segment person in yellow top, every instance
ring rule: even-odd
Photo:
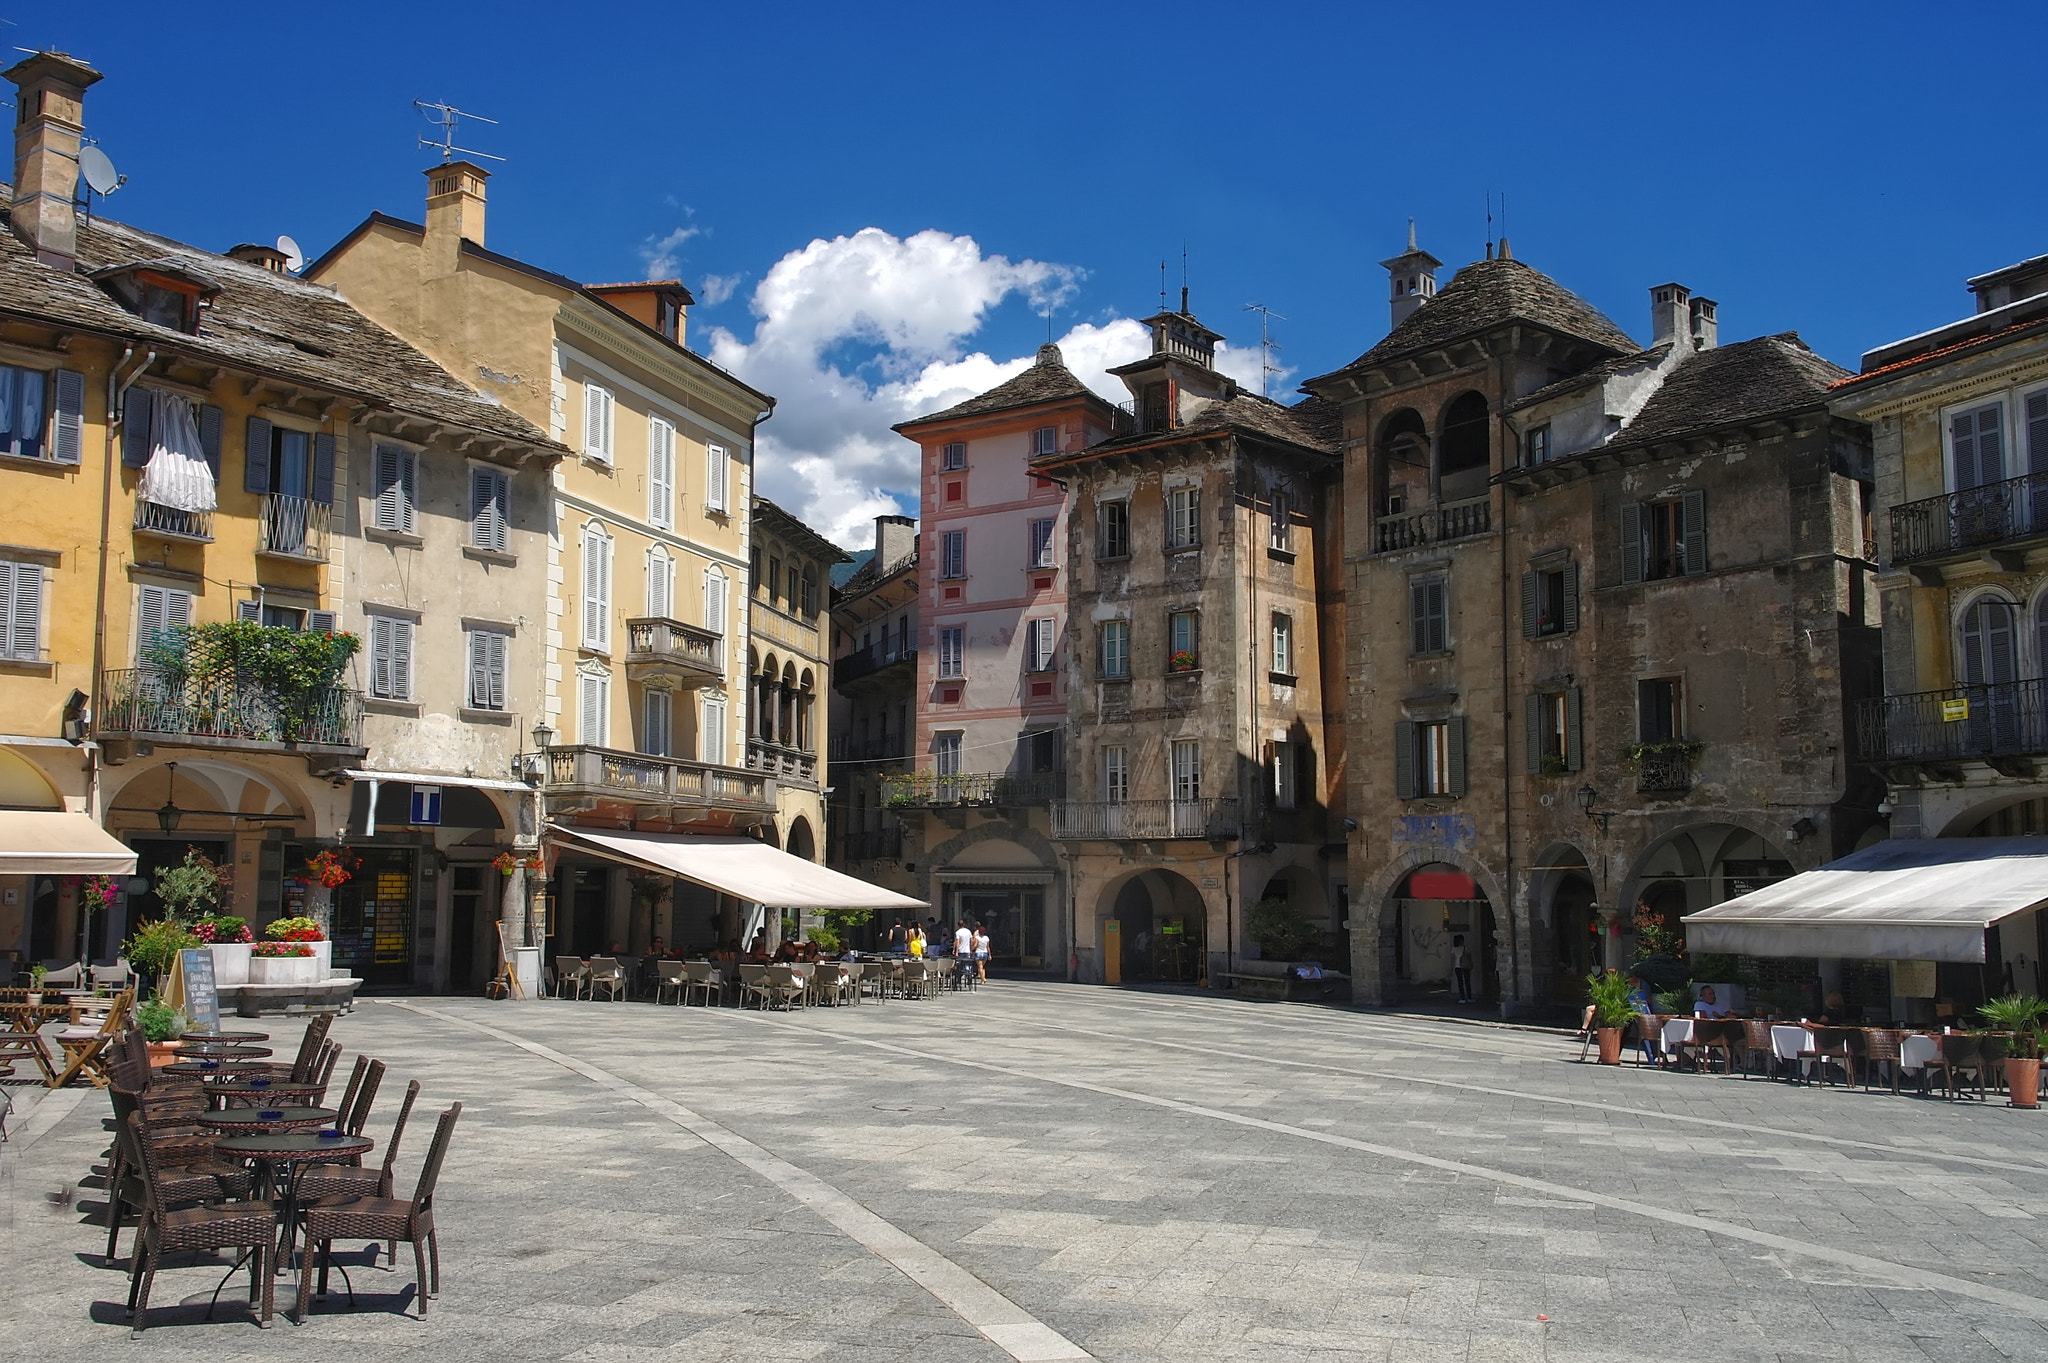
[[[912,926],[909,931],[908,938],[908,954],[914,959],[922,959],[926,953],[926,944],[924,934],[920,927]]]

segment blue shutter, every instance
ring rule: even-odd
[[[145,467],[150,456],[153,412],[153,397],[151,391],[132,386],[124,395],[122,427],[122,464],[135,469]]]
[[[313,501],[324,506],[332,506],[336,456],[336,440],[332,435],[320,434],[314,439],[314,459],[312,483],[309,493]]]
[[[272,440],[272,423],[261,417],[248,417],[245,447],[245,492],[266,496],[270,490],[270,463]]]
[[[204,456],[217,488],[221,472],[224,414],[220,408],[212,405],[203,405],[199,411],[199,428]]]

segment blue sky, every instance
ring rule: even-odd
[[[11,43],[72,51],[108,74],[88,97],[87,128],[131,179],[106,212],[214,249],[288,232],[317,253],[374,208],[417,219],[424,188],[415,98],[442,99],[501,121],[462,129],[466,144],[508,157],[492,182],[488,245],[587,281],[634,278],[667,264],[698,292],[691,342],[782,399],[761,451],[764,488],[852,546],[875,511],[914,507],[913,451],[887,427],[1014,373],[1045,334],[1044,303],[1077,371],[1126,358],[1134,319],[1156,309],[1162,258],[1177,290],[1185,248],[1196,313],[1236,344],[1235,371],[1257,382],[1255,300],[1276,309],[1285,387],[1348,362],[1387,329],[1383,259],[1416,218],[1422,244],[1453,267],[1482,254],[1486,193],[1504,194],[1514,252],[1644,335],[1648,286],[1673,278],[1719,300],[1723,340],[1792,329],[1835,362],[1968,311],[1963,278],[2048,250],[2035,58],[2048,38],[2048,7],[2033,5],[1062,5],[521,5],[452,0],[432,6],[367,3],[336,10],[201,5],[168,24],[161,6],[45,4],[9,13]]]

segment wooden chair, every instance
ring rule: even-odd
[[[586,977],[589,996],[593,999],[598,988],[604,988],[610,1000],[616,1001],[625,997],[627,990],[627,975],[617,958],[605,956],[594,956],[588,960]]]
[[[66,1016],[67,1010],[38,1001],[30,1003],[28,990],[0,990],[0,1014],[4,1014],[5,1029],[0,1031],[0,1075],[12,1074],[15,1062],[31,1059],[40,1070],[46,1083],[55,1081],[57,1071],[52,1064],[50,1051],[41,1034],[42,1025]]]
[[[128,1142],[127,1158],[140,1173],[143,1196],[143,1216],[137,1248],[130,1258],[131,1287],[128,1301],[134,1339],[143,1332],[154,1276],[165,1254],[233,1249],[246,1251],[251,1263],[250,1304],[260,1303],[259,1325],[267,1329],[274,1315],[274,1262],[277,1232],[275,1206],[265,1201],[245,1201],[222,1207],[176,1206],[161,1172],[156,1151],[146,1137],[139,1114],[130,1113],[121,1137]]]
[[[302,1255],[295,1319],[303,1325],[306,1306],[311,1296],[314,1249],[318,1246],[320,1265],[319,1293],[326,1295],[334,1240],[408,1241],[414,1250],[419,1315],[425,1317],[428,1301],[440,1291],[438,1244],[433,1215],[434,1192],[461,1108],[459,1101],[442,1113],[412,1198],[406,1201],[383,1197],[366,1197],[319,1203],[308,1208],[303,1216],[307,1251]]]
[[[53,1089],[62,1088],[82,1074],[96,1087],[105,1088],[107,1083],[103,1054],[119,1033],[126,1029],[134,998],[132,987],[117,994],[103,1021],[96,1029],[68,1028],[57,1035],[66,1062],[63,1070],[49,1079],[48,1086]]]
[[[1867,1090],[1878,1066],[1883,1065],[1889,1079],[1892,1092],[1896,1095],[1899,1091],[1901,1050],[1904,1033],[1890,1029],[1874,1028],[1867,1031],[1866,1054],[1864,1060],[1864,1086]]]

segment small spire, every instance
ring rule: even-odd
[[[1417,248],[1416,225],[1415,219],[1411,217],[1408,221],[1407,250],[1413,253]]]

